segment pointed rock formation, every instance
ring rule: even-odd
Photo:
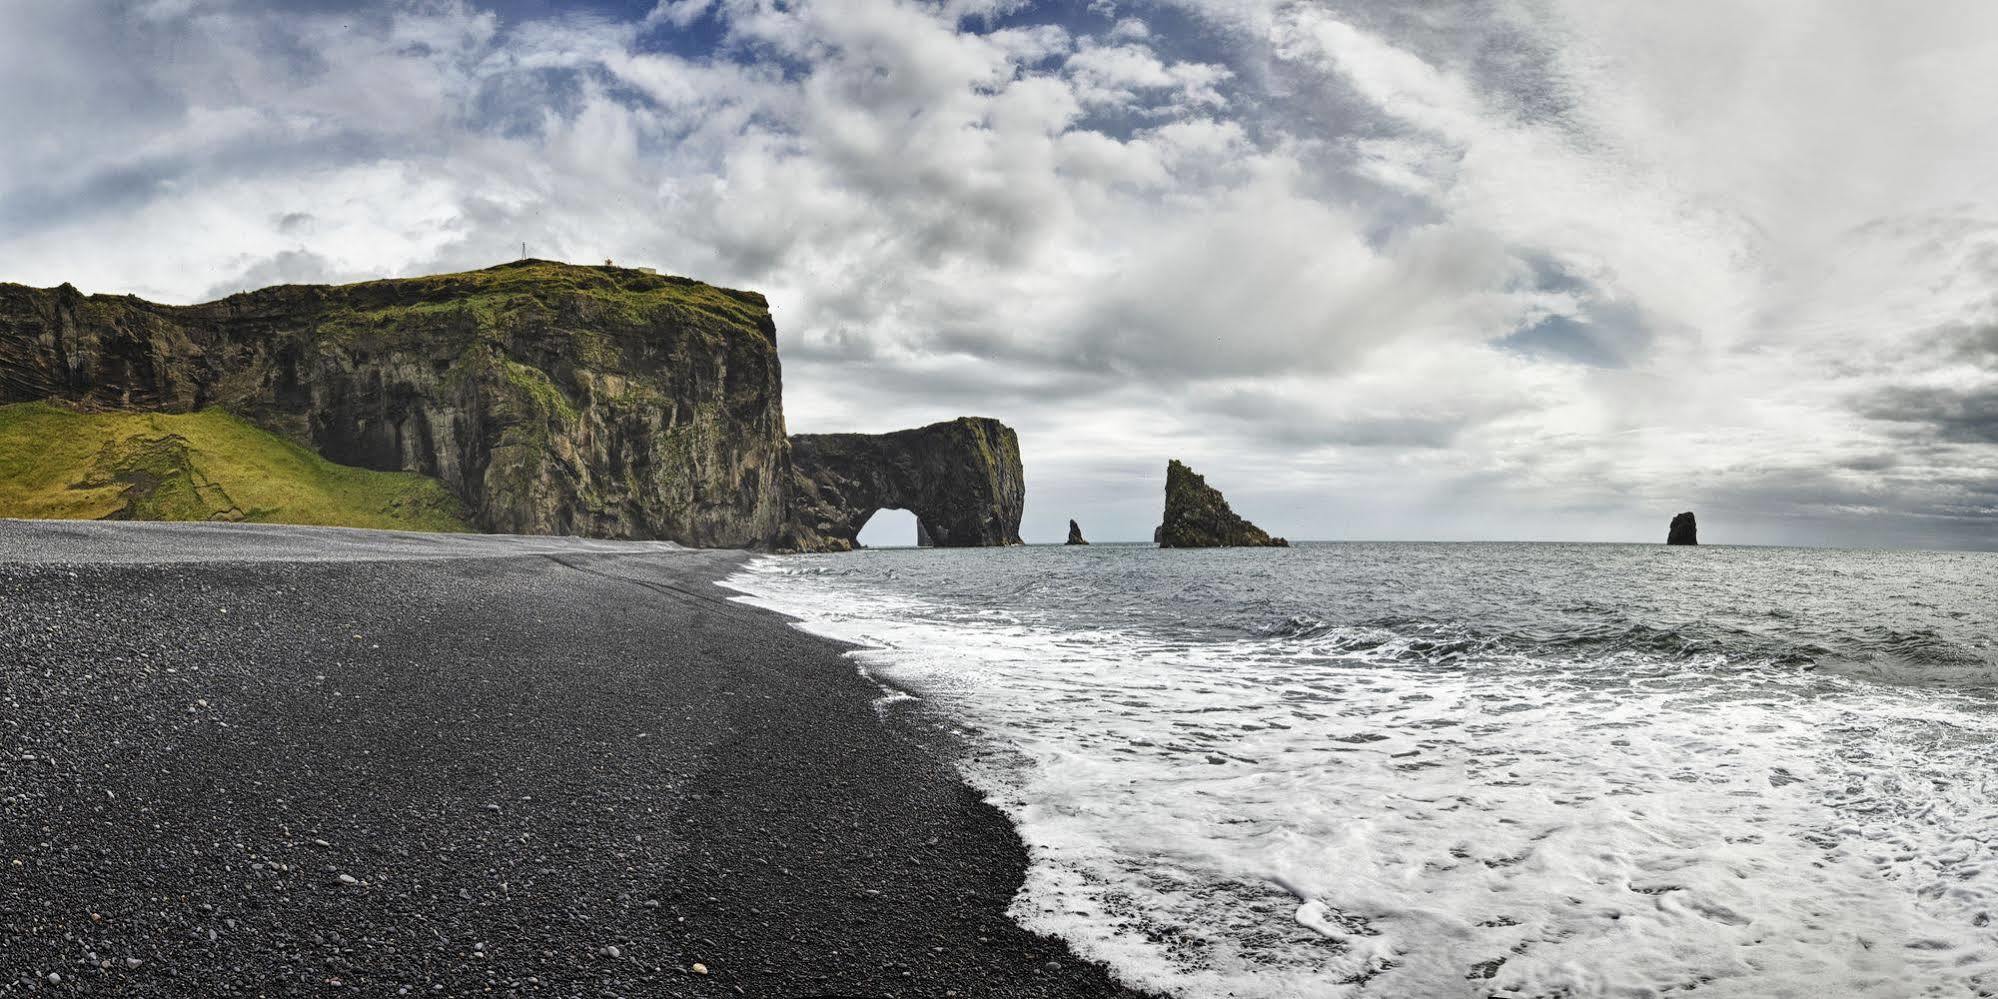
[[[1244,546],[1289,547],[1286,539],[1276,538],[1235,514],[1219,491],[1207,485],[1203,478],[1176,459],[1168,462],[1164,522],[1154,535],[1161,548],[1184,548]]]
[[[1070,545],[1085,545],[1089,544],[1084,537],[1077,522],[1072,519],[1069,522],[1069,527],[1068,536],[1065,544]]]
[[[1683,512],[1676,515],[1670,523],[1667,545],[1698,545],[1696,517],[1692,512]]]
[[[935,547],[935,542],[919,517],[917,519],[916,546],[920,548]]]

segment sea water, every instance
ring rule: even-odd
[[[1998,989],[1998,555],[1711,547],[1479,544],[1322,544],[1283,550],[1160,550],[1147,546],[881,551],[758,560],[728,581],[752,602],[797,616],[810,630],[861,644],[860,668],[912,699],[894,708],[945,720],[964,736],[966,775],[1015,821],[1033,859],[1013,916],[1106,963],[1130,983],[1185,997],[1662,996],[1972,996]]]

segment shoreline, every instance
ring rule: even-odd
[[[964,782],[951,762],[874,709],[879,693],[834,643],[712,585],[757,555],[575,544],[574,550],[364,559],[338,544],[317,558],[311,529],[282,532],[307,551],[247,562],[204,548],[205,528],[143,529],[150,562],[86,559],[115,528],[5,521],[0,528],[0,691],[10,716],[0,730],[0,994],[236,995],[369,994],[1136,997],[1103,969],[1005,916],[1026,872],[1025,848],[1007,818]]]

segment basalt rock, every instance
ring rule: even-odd
[[[433,475],[462,500],[475,526],[488,531],[672,540],[699,546],[768,546],[789,537],[792,479],[774,327],[764,297],[643,271],[529,260],[468,273],[337,286],[279,286],[192,307],[164,306],[132,298],[0,284],[0,402],[59,400],[79,408],[188,412],[216,406],[349,466]],[[1019,474],[1016,449],[1011,470],[1016,524]],[[983,503],[970,516],[980,524],[997,514]]]
[[[1676,515],[1669,524],[1667,545],[1698,545],[1696,518],[1692,512],[1683,512]]]
[[[1288,547],[1287,539],[1272,536],[1234,513],[1220,492],[1206,484],[1205,479],[1177,460],[1170,460],[1167,471],[1164,521],[1154,535],[1161,548],[1193,548],[1239,546]]]
[[[1068,534],[1065,544],[1070,545],[1088,545],[1076,520],[1070,519]]]
[[[993,419],[967,417],[915,429],[882,434],[808,434],[791,436],[796,518],[790,546],[801,550],[834,551],[854,549],[860,529],[876,511],[885,508],[907,509],[916,515],[920,526],[938,547],[1018,545],[1024,497],[1024,480],[1016,432]]]

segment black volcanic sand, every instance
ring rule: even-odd
[[[1054,941],[1025,932],[1003,915],[1024,874],[1024,848],[1007,823],[906,730],[878,721],[871,688],[833,646],[712,586],[746,556],[544,539],[442,539],[328,530],[0,523],[0,992],[134,996],[367,995],[1082,997],[1134,995]]]

